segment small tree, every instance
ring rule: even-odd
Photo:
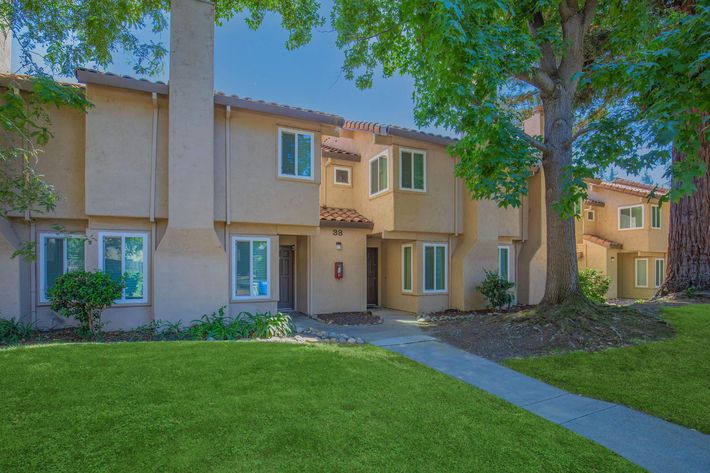
[[[605,275],[600,271],[590,268],[587,268],[580,270],[579,275],[580,283],[583,294],[592,301],[600,303],[604,303],[606,299],[606,294],[609,288],[610,282],[610,278]]]
[[[56,280],[54,285],[49,292],[49,297],[51,304],[51,309],[68,318],[72,317],[79,321],[84,332],[93,335],[101,328],[100,318],[102,311],[112,305],[115,300],[121,298],[124,285],[123,281],[118,282],[106,273],[98,272],[75,271],[60,275]]]
[[[515,284],[501,277],[497,271],[489,271],[484,269],[485,274],[485,278],[481,286],[478,287],[479,291],[488,299],[490,306],[498,310],[500,310],[505,307],[509,308],[513,301],[514,297],[510,291],[515,285]]]

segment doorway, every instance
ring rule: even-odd
[[[377,306],[379,302],[378,291],[378,248],[367,248],[367,303],[368,307]]]
[[[295,308],[294,285],[295,280],[294,273],[294,246],[280,246],[279,251],[279,298],[277,306],[279,310],[292,310]]]

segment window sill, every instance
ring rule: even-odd
[[[320,183],[315,181],[314,177],[300,177],[296,176],[284,175],[279,174],[276,179],[292,182],[307,184],[315,184],[319,185]]]
[[[388,189],[387,189],[385,190],[384,190],[374,194],[370,194],[369,197],[370,200],[373,200],[380,197],[388,194],[392,192]]]
[[[278,302],[278,300],[270,297],[246,297],[242,298],[237,298],[239,299],[231,298],[229,303],[253,303]]]
[[[404,188],[400,187],[399,190],[401,192],[416,194],[423,195],[427,194],[427,190],[425,188],[424,190],[414,189]]]

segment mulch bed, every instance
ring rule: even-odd
[[[382,319],[378,316],[369,311],[365,312],[344,312],[321,314],[316,315],[315,318],[323,323],[335,325],[372,325],[382,323]]]
[[[35,331],[31,337],[21,340],[19,344],[26,345],[56,343],[97,342],[103,342],[107,343],[116,342],[141,341],[150,341],[155,339],[153,333],[148,331],[112,331],[102,332],[93,339],[83,338],[78,334],[76,329],[72,328],[64,328],[60,329]],[[171,339],[167,335],[164,339]]]
[[[426,316],[431,319],[449,318],[466,317],[479,314],[489,314],[496,313],[495,309],[489,308],[480,309],[469,311],[463,311],[456,309],[449,309],[435,312],[427,313]],[[517,305],[508,310],[504,310],[501,312],[518,312],[522,310],[532,309],[535,306],[529,305]]]
[[[431,335],[471,353],[496,361],[517,357],[525,357],[580,350],[594,351],[672,337],[674,330],[658,316],[627,307],[597,306],[602,309],[581,308],[558,313],[556,309],[549,311],[542,309],[530,309],[509,313],[492,313],[487,311],[459,320],[435,320],[423,328]]]

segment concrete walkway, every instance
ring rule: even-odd
[[[479,388],[600,444],[653,473],[710,472],[710,436],[616,404],[575,395],[444,343],[428,335],[420,329],[411,314],[380,309],[377,314],[383,317],[385,323],[373,326],[340,327],[323,324],[303,316],[295,316],[294,321],[298,327],[340,332],[361,338],[370,343],[401,354],[413,360]]]

